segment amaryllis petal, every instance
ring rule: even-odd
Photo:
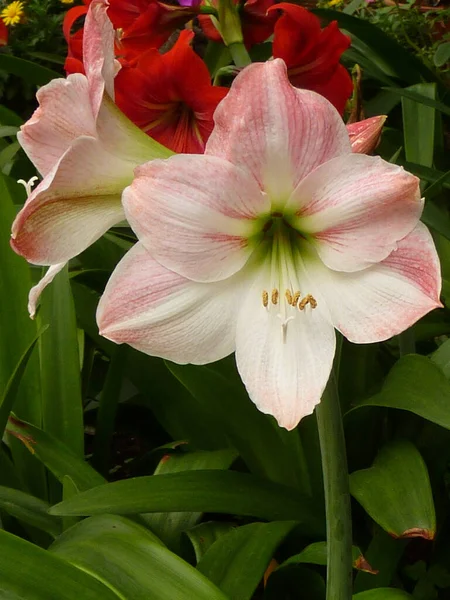
[[[433,309],[442,306],[439,299],[441,280],[439,261],[431,235],[423,224],[419,223],[411,233],[398,243],[398,247],[384,261],[365,270],[354,273],[339,273],[328,269],[317,260],[312,263],[307,263],[310,275],[318,285],[330,311],[334,326],[344,334],[346,338],[355,343],[370,343],[382,341],[400,333]]]
[[[133,184],[124,191],[123,202],[128,221],[142,242],[159,262],[182,275],[197,281],[216,281],[230,276],[241,269],[260,239],[249,239],[255,229],[254,217],[261,212],[267,212],[270,207],[267,197],[262,194],[255,180],[245,171],[225,160],[211,156],[179,155],[164,161],[153,161],[136,169]]]
[[[206,147],[205,154],[219,156],[248,169],[271,197],[273,204],[278,204],[282,207],[299,181],[319,165],[333,157],[352,152],[345,126],[336,110],[321,96],[293,88],[287,80],[285,63],[281,60],[275,60],[267,63],[255,63],[245,68],[236,78],[230,91],[218,107],[214,115],[215,127]]]
[[[357,153],[369,154],[374,151],[379,141],[383,127],[387,117],[383,115],[373,117],[352,123],[351,124],[347,123],[346,127],[349,135],[352,147],[352,152]]]
[[[89,85],[85,76],[78,74],[74,74],[65,79],[56,79],[40,89],[37,93],[38,107],[30,119],[22,126],[18,136],[18,140],[30,159],[41,174],[45,176],[77,137],[84,135],[95,136],[96,130],[95,120],[89,100]]]
[[[357,154],[334,158],[317,169],[301,182],[289,201],[288,206],[296,209],[298,227],[304,233],[310,235],[322,260],[328,267],[340,271],[358,271],[386,258],[396,247],[396,243],[412,231],[419,219],[423,208],[423,202],[420,197],[419,180],[398,166],[388,163],[380,158]]]
[[[50,266],[45,274],[36,285],[32,287],[29,293],[28,300],[28,310],[30,318],[34,319],[36,312],[37,308],[37,304],[41,294],[46,287],[50,284],[58,273],[64,268],[67,263],[63,262],[58,264]]]
[[[240,282],[232,280],[215,284],[203,284],[190,281],[165,268],[153,259],[142,244],[138,242],[125,256],[115,270],[100,301],[97,313],[97,320],[101,335],[118,343],[126,343],[139,350],[151,355],[165,358],[181,364],[189,363],[204,364],[221,359],[234,351],[236,313],[239,307],[235,301],[236,289]]]
[[[105,90],[110,97],[114,99],[114,78],[117,69],[114,57],[114,30],[106,12],[109,4],[106,0],[92,0],[86,18],[83,40],[83,59],[86,75],[89,82],[90,94],[92,109],[96,117],[102,101]]]
[[[79,137],[72,146],[33,192],[13,223],[11,244],[16,252],[22,255],[30,262],[43,265],[50,265],[65,262],[83,250],[97,239],[114,224],[122,220],[124,216],[120,200],[121,191],[132,180],[134,164],[115,157],[104,150],[98,140],[88,137]]]
[[[261,412],[273,415],[280,426],[290,430],[294,428],[303,417],[312,413],[315,406],[319,403],[330,374],[335,351],[335,333],[325,306],[319,301],[317,308],[308,306],[289,322],[284,330],[278,313],[262,306],[261,297],[261,290],[264,286],[264,278],[257,278],[254,284],[247,293],[238,317],[236,329],[236,355],[237,367],[251,399]]]

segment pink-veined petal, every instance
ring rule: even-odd
[[[56,79],[41,88],[37,93],[37,99],[40,104],[31,117],[22,127],[17,137],[28,156],[41,174],[45,176],[51,169],[77,137],[84,135],[96,136],[95,121],[90,102],[88,83],[86,77],[80,74],[73,74],[64,79]]]
[[[136,169],[134,182],[124,191],[123,202],[127,219],[139,238],[156,259],[170,269],[195,281],[217,281],[231,276],[243,267],[259,241],[250,238],[256,227],[254,217],[269,210],[270,206],[268,199],[260,190],[255,180],[245,171],[225,160],[211,156],[197,155],[176,155],[165,161],[153,161]]]
[[[85,22],[83,40],[83,59],[86,75],[89,82],[89,89],[93,115],[97,116],[103,98],[104,90],[114,100],[114,79],[117,69],[114,56],[114,29],[106,13],[109,3],[105,0],[93,0],[89,7]]]
[[[308,305],[302,312],[295,308],[297,315],[288,322],[284,332],[281,320],[273,309],[264,308],[261,299],[261,292],[265,281],[265,277],[257,279],[244,301],[238,317],[236,329],[236,355],[237,367],[251,399],[261,412],[273,415],[280,426],[292,430],[304,416],[311,414],[320,400],[329,377],[335,352],[335,333],[325,306],[320,299],[315,309]]]
[[[300,183],[288,203],[289,208],[297,213],[296,228],[310,236],[323,262],[332,269],[351,272],[365,268],[384,259],[395,249],[397,242],[414,229],[423,210],[423,201],[420,196],[419,179],[398,166],[388,163],[380,158],[357,154],[350,154],[332,160],[318,168]]]
[[[67,263],[63,262],[49,267],[46,273],[36,285],[32,287],[29,293],[28,300],[28,310],[30,318],[34,319],[36,313],[37,305],[39,298],[43,291],[53,280],[58,273],[64,268]]]
[[[221,283],[207,284],[193,282],[167,269],[155,260],[139,241],[124,257],[114,271],[107,285],[98,307],[97,320],[101,335],[117,343],[125,343],[147,354],[164,358],[180,364],[205,364],[221,359],[234,351],[236,314],[239,306],[236,296],[239,281],[235,278]]]
[[[441,281],[439,260],[430,234],[423,224],[419,223],[413,231],[398,243],[398,249],[393,251],[389,257],[379,264],[355,273],[340,273],[326,268],[318,259],[305,263],[311,277],[317,283],[329,309],[334,326],[348,339],[355,343],[369,343],[380,342],[400,333],[412,325],[423,316],[435,308],[442,306],[439,299]]]
[[[357,153],[369,154],[374,151],[379,141],[383,127],[387,117],[384,115],[380,115],[349,124],[346,125],[347,131],[349,135],[352,148],[352,152]]]
[[[15,251],[34,264],[49,265],[65,262],[85,249],[113,225],[121,221],[124,217],[121,201],[121,192],[132,181],[134,164],[123,161],[105,152],[97,140],[87,137],[80,137],[73,145],[32,193],[13,223],[11,244]]]
[[[319,165],[336,156],[352,152],[349,137],[338,111],[324,98],[314,92],[293,88],[287,77],[285,64],[280,58],[266,63],[255,63],[247,67],[238,75],[225,99],[221,101],[214,115],[215,127],[207,143],[205,153],[222,157],[240,166],[245,166],[254,176],[276,205],[282,206],[300,180]]]

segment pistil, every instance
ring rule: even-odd
[[[298,269],[294,258],[299,250],[292,245],[298,243],[294,233],[284,222],[282,218],[271,221],[271,225],[270,270],[269,280],[271,285],[267,289],[263,289],[261,295],[263,307],[268,311],[276,308],[276,314],[281,322],[283,340],[286,336],[288,323],[298,315],[297,311],[304,311],[308,305],[314,310],[317,306],[317,302],[313,295],[308,293],[302,297],[301,289],[299,283]]]

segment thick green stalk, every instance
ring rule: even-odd
[[[327,525],[327,600],[351,600],[352,594],[352,528],[347,461],[343,426],[336,381],[333,371],[321,401],[316,410],[321,452],[324,483]]]
[[[232,57],[233,61],[237,67],[242,68],[248,65],[252,62],[248,52],[243,42],[234,42],[228,46],[230,52]]]

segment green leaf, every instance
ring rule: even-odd
[[[450,339],[448,339],[432,354],[431,358],[432,362],[438,366],[442,371],[447,379],[450,379]]]
[[[401,590],[392,588],[379,588],[376,589],[365,591],[357,594],[353,596],[353,600],[412,600],[412,596]]]
[[[0,389],[4,390],[25,349],[30,346],[37,334],[36,323],[31,320],[27,312],[27,303],[28,293],[32,285],[29,267],[23,258],[16,255],[12,250],[9,243],[12,222],[16,215],[16,210],[5,177],[0,174],[0,296],[1,300],[0,321]],[[39,367],[39,359],[37,354],[31,357],[21,380],[15,403],[15,412],[23,418],[40,426],[42,419],[42,412]],[[11,440],[11,450],[15,464],[31,493],[42,498],[46,498],[47,490],[44,469],[29,454],[23,447]],[[18,194],[24,191],[16,185],[11,188]]]
[[[383,447],[371,468],[355,472],[350,475],[350,492],[372,518],[391,535],[398,538],[422,537],[430,540],[434,538],[436,527],[436,520],[432,494],[427,468],[420,454],[412,443],[405,441],[395,441]]]
[[[305,548],[300,553],[290,557],[280,564],[279,568],[281,568],[295,564],[299,564],[306,563],[327,566],[327,542],[317,542],[311,544]],[[359,547],[353,546],[352,550],[353,558],[353,567],[358,570],[373,574],[378,573],[372,569],[372,568],[365,559]]]
[[[434,54],[433,61],[435,66],[439,68],[446,64],[450,59],[450,42],[444,42],[439,44]]]
[[[11,515],[24,522],[37,528],[47,532],[55,538],[61,533],[61,526],[60,519],[52,516],[48,514],[49,504],[35,497],[18,490],[13,489],[8,487],[0,486],[0,507]]]
[[[80,491],[84,491],[104,483],[105,479],[84,461],[77,456],[60,441],[38,428],[13,416],[9,420],[7,427],[7,432],[21,441],[29,451],[51,471],[61,483],[65,476],[69,476]]]
[[[79,354],[75,315],[68,274],[67,265],[55,278],[50,286],[45,289],[42,295],[39,316],[41,322],[50,325],[47,334],[40,339],[41,374],[43,405],[43,427],[46,432],[58,439],[68,448],[81,459],[84,458],[84,431],[79,362]]]
[[[297,523],[286,521],[268,523],[254,523],[237,528],[222,536],[210,547],[198,563],[197,568],[212,581],[232,600],[250,600],[255,590],[262,579],[267,568],[277,548]]]
[[[376,527],[373,537],[365,552],[365,558],[377,572],[376,577],[371,574],[359,571],[355,579],[354,588],[354,592],[361,592],[369,589],[389,586],[393,579],[406,545],[409,540],[397,540],[388,535],[381,527]]]
[[[436,204],[432,202],[426,202],[421,217],[421,221],[430,228],[444,236],[445,238],[450,239],[450,225],[449,220],[445,212]],[[434,186],[433,184],[430,188]]]
[[[336,20],[341,28],[345,29],[367,45],[373,55],[376,55],[378,65],[383,64],[388,72],[393,71],[398,79],[409,84],[418,83],[423,80],[434,81],[436,76],[417,58],[410,52],[402,47],[389,35],[384,32],[377,26],[365,20],[334,10],[314,9],[314,13],[328,21]]]
[[[322,577],[318,572],[300,565],[296,565],[288,569],[277,569],[270,574],[264,592],[264,600],[324,600],[326,594],[325,583]]]
[[[195,398],[218,418],[222,428],[252,472],[256,475],[264,476],[274,481],[300,487],[307,482],[308,474],[303,474],[303,482],[301,483],[300,467],[305,462],[297,431],[288,432],[278,427],[273,418],[260,412],[251,401],[233,365],[230,369],[230,362],[223,361],[212,367],[189,365],[179,365],[167,362],[168,368]],[[224,372],[218,372],[221,367]]]
[[[94,442],[92,461],[92,466],[105,475],[108,473],[112,441],[114,433],[116,414],[122,388],[123,373],[124,367],[125,348],[122,346],[117,346],[114,351],[110,363],[102,392],[101,392],[99,408],[97,413]]]
[[[433,163],[435,122],[435,108],[423,104],[409,98],[402,97],[404,145],[405,149],[406,161],[417,163],[427,167],[432,167]],[[409,88],[410,91],[434,101],[436,100],[436,85],[431,83],[419,83]]]
[[[356,408],[363,406],[380,406],[406,410],[414,413],[445,428],[450,429],[450,384],[439,367],[426,357],[418,355],[408,355],[401,358],[394,366],[388,374],[381,392],[361,402]]]
[[[97,579],[84,571],[77,568],[61,558],[22,539],[0,530],[0,597],[6,600],[81,600],[118,600],[119,596]]]
[[[12,411],[19,386],[25,370],[36,344],[38,340],[47,327],[45,327],[39,331],[24,352],[12,374],[0,399],[0,438],[2,437],[11,411]]]
[[[2,53],[0,56],[0,70],[17,76],[22,78],[28,82],[36,85],[41,86],[46,84],[55,78],[60,78],[61,74],[36,63],[10,55]]]
[[[6,126],[6,125],[19,127],[23,123],[23,119],[12,110],[0,104],[0,123]]]
[[[207,522],[201,523],[185,532],[191,543],[194,549],[196,562],[198,562],[205,553],[211,546],[215,542],[222,536],[232,530],[236,526],[232,523],[227,521],[209,521]]]
[[[52,552],[83,569],[94,574],[102,581],[108,581],[112,588],[118,591],[118,595],[125,600],[226,600],[225,596],[207,579],[190,565],[164,547],[158,539],[142,527],[122,517],[107,515],[85,519],[63,534],[50,548]]]
[[[212,469],[228,469],[237,457],[237,451],[230,449],[215,451],[204,451],[167,454],[163,457],[155,471],[155,475]],[[182,512],[170,512],[152,513],[141,516],[154,533],[168,546],[178,553],[181,533],[193,527],[200,519],[202,513],[197,511],[188,512],[183,510]]]
[[[433,108],[438,111],[444,114],[450,115],[450,106],[447,105],[439,101],[437,101],[427,96],[414,91],[414,88],[383,88],[383,89],[399,96],[403,98],[406,98],[429,107]]]
[[[180,511],[214,512],[250,516],[268,520],[299,520],[303,531],[320,532],[323,528],[322,520],[317,516],[309,500],[294,489],[246,474],[232,471],[225,471],[203,470],[205,471],[183,472],[124,480],[97,487],[53,507],[50,513],[60,515],[91,515],[107,513],[120,514],[133,514],[149,512]]]

